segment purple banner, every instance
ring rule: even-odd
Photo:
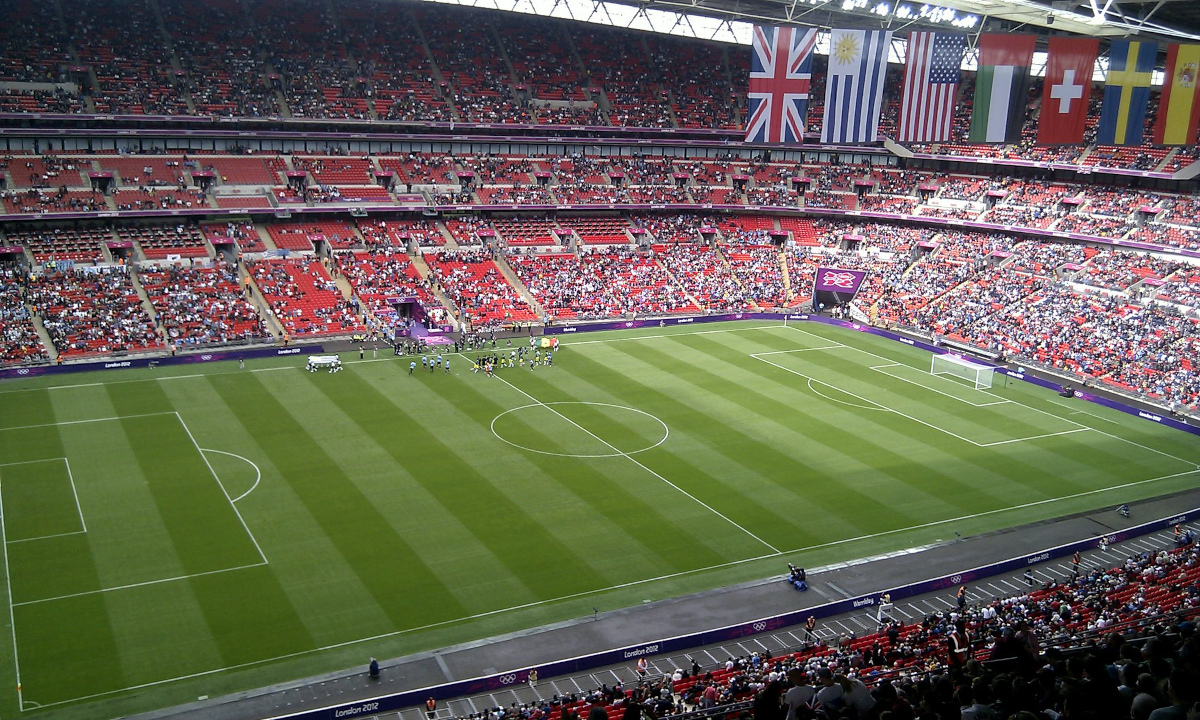
[[[859,270],[850,270],[833,267],[818,267],[814,280],[814,292],[827,292],[855,294],[858,290],[867,273]]]

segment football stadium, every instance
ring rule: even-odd
[[[1200,160],[1200,8],[1187,0],[939,0],[937,5],[891,0],[455,0],[6,0],[0,30],[0,615],[0,717],[54,720],[342,720],[951,720],[1177,720],[1200,712]]]

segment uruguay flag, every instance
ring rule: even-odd
[[[1154,68],[1158,50],[1157,43],[1122,40],[1114,40],[1110,47],[1109,62],[1100,121],[1096,141],[1103,145],[1138,145],[1142,143],[1151,83],[1151,74]]]
[[[877,140],[888,54],[893,32],[846,29],[832,29],[829,50],[829,63],[822,131],[822,143],[852,143],[873,142]]]

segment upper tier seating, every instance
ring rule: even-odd
[[[208,257],[209,253],[203,234],[197,226],[181,226],[125,227],[116,228],[118,241],[133,243],[139,246],[147,259],[162,259],[173,256],[193,258]]]

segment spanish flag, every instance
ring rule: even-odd
[[[1200,124],[1200,82],[1197,77],[1200,72],[1200,45],[1170,44],[1168,49],[1165,80],[1154,130],[1154,143],[1162,145],[1185,145],[1197,143],[1197,129]]]

